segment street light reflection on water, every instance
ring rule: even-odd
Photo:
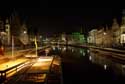
[[[92,57],[90,55],[89,58],[90,62],[92,59]]]
[[[98,69],[98,71],[101,67],[101,70],[100,71],[103,70],[105,71],[101,72],[99,72],[100,75],[100,73],[105,75],[107,72],[107,79],[109,74],[110,75],[110,79],[113,79],[113,76],[114,76],[119,79],[119,76],[122,76],[123,77],[125,73],[124,69],[123,68],[125,67],[120,67],[124,65],[125,64],[123,64],[118,61],[113,61],[112,58],[107,58],[107,57],[103,52],[99,52],[97,54],[97,52],[94,48],[94,50],[83,48],[79,48],[71,47],[67,46],[67,47],[64,48],[64,45],[63,48],[60,50],[58,47],[58,51],[62,51],[64,52],[60,54],[65,54],[63,56],[65,55],[67,59],[64,60],[72,60],[72,59],[77,61],[77,60],[81,59],[79,60],[83,60],[82,62],[86,64],[77,65],[80,66],[85,65],[91,67],[90,65],[94,66],[91,68],[94,68],[94,71],[97,67]],[[96,72],[92,71],[91,74],[92,72],[98,74],[98,72]],[[81,70],[85,70],[87,69],[81,68]],[[62,47],[61,45],[60,47]],[[57,53],[59,54],[61,53]],[[86,66],[85,68],[87,68]],[[78,70],[80,70],[79,68]],[[111,75],[112,73],[113,75]],[[65,49],[66,48],[66,51]],[[72,56],[69,56],[70,55]],[[88,73],[89,75],[89,72]]]
[[[104,65],[104,69],[106,70],[107,69],[107,65],[105,63]]]
[[[52,46],[52,49],[55,50],[55,46]]]

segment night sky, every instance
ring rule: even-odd
[[[30,29],[35,29],[40,32],[42,33],[49,32],[47,33],[55,32],[53,33],[64,32],[70,33],[72,32],[76,32],[80,31],[81,26],[85,32],[89,31],[94,28],[97,28],[101,26],[105,26],[107,24],[109,26],[111,26],[112,20],[115,16],[118,20],[120,24],[121,14],[121,9],[115,8],[51,8],[33,7],[28,7],[30,8],[24,7],[18,7],[16,8],[8,8],[7,11],[3,10],[3,13],[2,11],[1,16],[8,16],[12,14],[13,10],[14,10],[18,13],[22,20],[23,21],[25,21]]]
[[[19,9],[15,9],[20,12],[19,13],[27,22],[30,27],[36,28],[42,32],[71,32],[80,31],[81,26],[82,27],[84,31],[88,31],[94,28],[97,28],[101,26],[105,26],[107,24],[109,26],[111,26],[112,22],[112,20],[115,16],[117,18],[119,23],[120,23],[121,15],[121,11],[120,9],[104,8],[50,8],[46,9],[38,8],[17,8]]]

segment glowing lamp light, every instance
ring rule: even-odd
[[[24,35],[25,34],[28,32],[24,31]]]
[[[83,52],[81,49],[80,51],[81,55]]]
[[[47,53],[49,53],[49,50],[47,49],[44,51]]]
[[[42,36],[39,37],[42,38]]]
[[[44,59],[45,58],[40,58],[36,61],[41,62],[52,61],[52,58],[48,58]]]
[[[107,65],[105,63],[104,67],[105,71],[107,69]]]
[[[61,50],[64,51],[66,50],[66,47],[65,47]]]
[[[88,53],[91,51],[87,50]]]
[[[121,34],[121,43],[125,43],[125,34],[123,34],[125,33]]]
[[[85,53],[83,51],[83,56],[85,56]]]
[[[66,50],[66,47],[62,48],[65,50]]]
[[[102,33],[105,35],[106,35],[106,32]]]
[[[61,50],[61,48],[58,49]]]
[[[37,63],[31,66],[36,67],[42,66],[41,65],[41,63]]]
[[[52,46],[52,49],[55,50],[55,48],[56,47]]]
[[[92,57],[90,55],[89,58],[90,62],[92,59]]]

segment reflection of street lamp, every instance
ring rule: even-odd
[[[107,65],[105,63],[104,67],[105,71],[107,69]]]
[[[92,59],[92,57],[90,55],[89,58],[90,62]]]
[[[39,37],[42,38],[42,36]]]

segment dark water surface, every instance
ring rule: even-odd
[[[117,61],[113,59],[108,57],[107,54],[103,53],[103,51],[98,53],[93,51],[93,50],[85,48],[80,48],[65,46],[52,46],[52,49],[48,55],[50,55],[52,54],[61,56],[62,60],[62,65],[63,79],[63,83],[66,84],[83,84],[88,81],[99,81],[103,82],[108,81],[124,81],[125,77],[124,76],[125,72],[125,68],[124,61],[122,62],[118,60]]]

